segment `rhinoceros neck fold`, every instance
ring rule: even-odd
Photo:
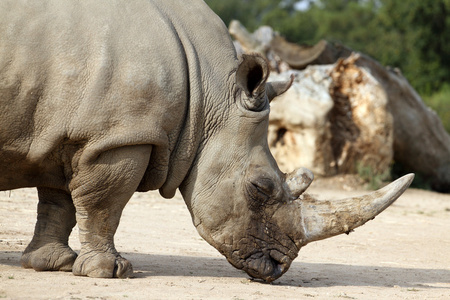
[[[171,151],[167,179],[159,190],[162,196],[168,198],[173,197],[177,188],[179,188],[190,172],[202,143],[206,139],[209,123],[218,120],[211,120],[211,115],[216,115],[219,103],[213,103],[212,97],[226,103],[226,99],[219,99],[228,95],[227,75],[235,68],[236,56],[231,40],[223,23],[211,10],[203,8],[198,10],[183,11],[179,17],[170,19],[182,46],[185,57],[187,69],[184,73],[187,78],[187,88],[186,109],[176,143]],[[169,6],[178,4],[165,2],[160,11],[167,14],[172,14],[178,8]],[[186,17],[185,13],[194,13],[196,17]],[[221,29],[224,34],[218,35],[214,33]],[[200,1],[194,5],[206,5]],[[205,13],[199,15],[197,11]]]
[[[202,128],[203,120],[203,104],[200,95],[201,88],[199,87],[192,92],[192,80],[196,81],[199,75],[198,68],[194,67],[189,67],[189,89],[187,109],[184,116],[179,135],[173,150],[170,155],[169,168],[167,178],[160,190],[161,195],[166,198],[170,198],[174,196],[177,188],[180,186],[190,169],[197,153],[203,132]]]

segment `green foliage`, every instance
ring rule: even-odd
[[[378,173],[374,171],[374,169],[370,166],[366,165],[361,162],[359,162],[356,167],[358,175],[367,185],[367,188],[371,190],[376,190],[383,186],[383,182],[390,180],[391,175],[391,171],[387,170],[381,174]]]
[[[218,14],[227,25],[234,19],[241,21],[248,30],[253,31],[262,25],[266,25],[263,20],[266,15],[270,15],[274,12],[288,12],[294,10],[293,6],[296,1],[290,0],[225,0],[206,0],[205,2]]]
[[[440,90],[432,95],[424,98],[425,103],[435,111],[438,115],[442,121],[445,128],[450,133],[450,84],[444,84]]]
[[[413,87],[425,98],[428,104],[437,111],[445,123],[449,123],[449,115],[450,55],[450,0],[411,0],[405,1],[389,0],[302,0],[310,3],[309,10],[303,11],[294,9],[295,0],[205,0],[227,24],[233,19],[237,19],[252,32],[261,25],[269,25],[290,41],[300,44],[313,44],[323,39],[333,42],[339,42],[357,51],[370,55],[384,65],[400,68]]]

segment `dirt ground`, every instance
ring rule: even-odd
[[[135,279],[99,279],[75,276],[65,272],[38,272],[20,267],[20,255],[32,237],[36,214],[37,197],[34,188],[0,192],[0,298],[11,299],[312,299],[450,299],[450,196],[410,188],[400,199],[374,220],[348,234],[309,244],[303,248],[287,273],[271,284],[250,281],[245,273],[234,268],[213,248],[200,238],[191,222],[189,214],[182,199],[179,195],[169,200],[164,199],[156,192],[136,194],[125,209],[116,237],[116,248],[132,262],[135,270]],[[345,184],[345,179],[331,184],[321,180],[308,190],[322,199],[333,199],[365,193]],[[78,252],[80,246],[75,228],[70,241],[72,248]]]

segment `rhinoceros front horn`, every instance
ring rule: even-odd
[[[331,201],[325,200],[317,200],[307,195],[302,196],[302,199],[297,200],[300,210],[301,220],[305,239],[300,243],[306,245],[307,243],[323,239],[344,233],[348,233],[355,228],[360,226],[372,219],[380,213],[396,200],[409,186],[414,178],[414,174],[408,174],[381,189],[363,196]]]

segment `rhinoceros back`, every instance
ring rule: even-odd
[[[100,152],[117,147],[136,144],[150,144],[154,146],[151,161],[158,161],[154,169],[150,163],[146,189],[160,188],[171,172],[169,164],[184,128],[187,116],[191,115],[195,125],[200,125],[203,73],[211,72],[211,68],[222,69],[208,55],[208,50],[228,41],[216,33],[215,28],[223,31],[220,22],[202,1],[172,1],[154,0],[119,1],[109,0],[83,1],[41,1],[7,0],[0,3],[0,165],[6,175],[0,176],[0,190],[42,184],[28,179],[43,172],[52,178],[40,177],[40,181],[50,180],[62,185],[64,176],[61,166],[68,156],[77,158],[82,163],[94,159]],[[17,172],[27,172],[27,178],[17,179]],[[232,59],[233,52],[227,49],[225,55]],[[190,114],[192,105],[198,108]]]

